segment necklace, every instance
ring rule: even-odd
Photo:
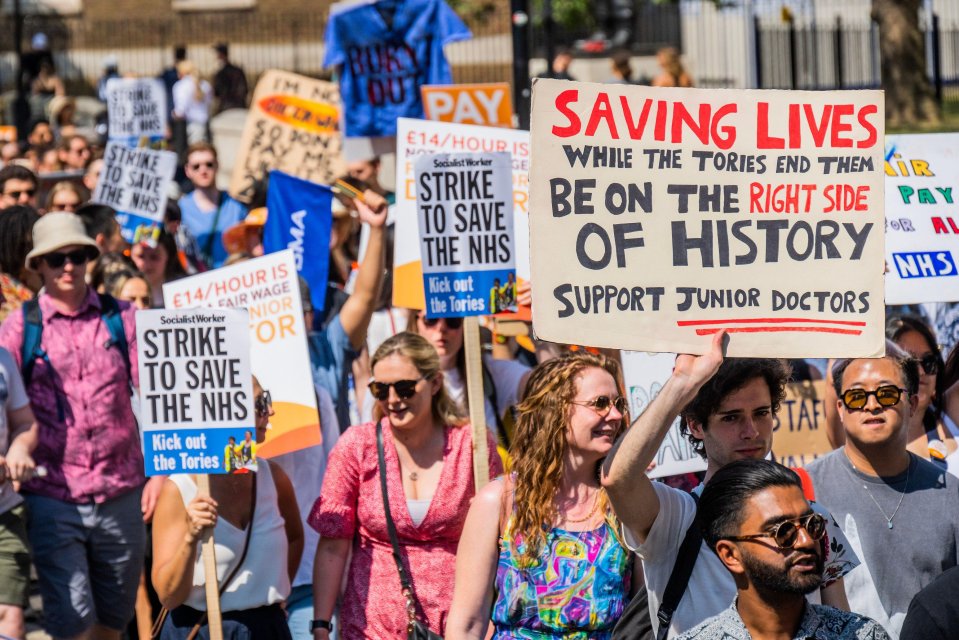
[[[887,522],[888,529],[893,530],[893,519],[897,514],[902,504],[905,495],[908,490],[911,467],[911,459],[907,468],[905,485],[903,489],[896,507],[891,516],[887,516],[885,512],[872,494],[867,485],[867,483],[863,483],[863,488]]]
[[[411,481],[416,482],[418,478],[418,474],[417,471],[413,471],[409,472],[408,476]]]
[[[593,499],[593,505],[590,511],[585,517],[577,519],[566,517],[566,522],[572,524],[577,524],[589,521],[595,515],[599,505],[600,501],[598,498],[599,492],[595,492]]]

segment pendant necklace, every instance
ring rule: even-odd
[[[865,482],[863,484],[863,488],[871,499],[884,518],[887,522],[887,528],[891,530],[893,529],[893,520],[897,514],[902,504],[905,495],[908,490],[911,467],[911,459],[907,468],[905,484],[896,507],[891,516],[887,516],[885,512],[872,494]]]

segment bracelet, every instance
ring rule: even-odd
[[[333,627],[331,621],[322,619],[313,619],[310,624],[310,633],[319,629],[324,629],[332,633]]]

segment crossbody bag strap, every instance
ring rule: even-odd
[[[204,259],[207,263],[208,268],[213,269],[213,256],[215,243],[218,233],[218,223],[222,209],[224,197],[222,192],[217,192],[219,193],[217,208],[213,220],[209,235],[202,251]]]
[[[687,589],[690,578],[697,560],[702,542],[702,534],[699,526],[698,517],[694,517],[679,548],[678,554],[664,592],[662,601],[657,614],[659,625],[658,631],[656,636],[657,640],[666,640],[669,630],[672,618],[680,603]],[[698,496],[692,494],[694,501],[698,503]]]
[[[382,426],[379,421],[376,425],[377,448],[380,483],[388,532],[392,548],[392,553],[398,572],[403,594],[406,599],[408,619],[408,631],[412,628],[415,618],[415,593],[402,562],[399,544],[395,526],[391,513],[387,483],[385,453],[383,439]]]

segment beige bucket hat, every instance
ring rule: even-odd
[[[25,261],[26,269],[35,270],[34,265],[35,258],[54,252],[61,248],[73,245],[83,245],[91,248],[93,257],[98,256],[100,252],[95,242],[87,235],[81,218],[77,214],[66,212],[51,212],[41,217],[34,225],[32,230],[33,240],[33,248],[28,254]]]

